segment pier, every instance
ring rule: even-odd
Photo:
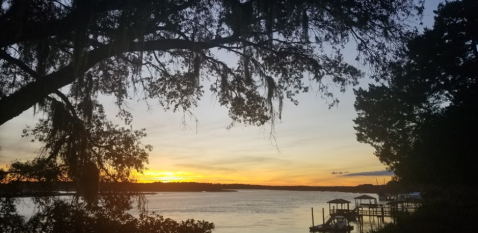
[[[377,198],[367,195],[362,195],[354,198],[355,204],[351,209],[350,206],[351,202],[343,199],[335,199],[327,202],[329,206],[328,216],[325,216],[324,208],[322,210],[323,226],[327,227],[332,221],[338,217],[344,217],[349,221],[358,221],[359,223],[363,223],[363,218],[368,217],[373,218],[377,217],[378,220],[383,222],[384,218],[388,217],[393,219],[401,215],[406,214],[413,213],[420,204],[420,201],[416,199],[400,199],[391,201],[384,203],[377,203]]]
[[[376,217],[394,217],[403,213],[409,213],[414,212],[417,207],[418,207],[420,202],[417,200],[412,199],[406,200],[400,200],[392,201],[382,204],[378,204],[376,198],[366,195],[362,195],[355,198],[355,205],[353,208],[349,208],[351,202],[343,199],[336,199],[328,201],[329,207],[329,213],[330,217],[338,216],[353,217],[375,216]]]

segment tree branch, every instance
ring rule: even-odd
[[[4,98],[0,99],[0,125],[17,116],[31,107],[41,99],[61,88],[70,84],[76,80],[80,76],[99,62],[108,58],[119,55],[126,52],[145,51],[165,51],[175,49],[182,49],[195,51],[209,49],[224,44],[239,42],[239,38],[236,34],[231,36],[223,38],[217,38],[209,41],[199,42],[195,42],[178,39],[168,39],[155,41],[137,42],[133,42],[125,48],[118,48],[111,44],[88,52],[78,60],[85,61],[83,64],[75,64],[71,63],[67,66],[58,71],[45,76],[34,82],[28,84],[14,93]]]
[[[0,57],[8,62],[13,64],[17,66],[24,71],[34,78],[37,79],[40,77],[38,73],[21,61],[20,60],[13,57],[6,52],[4,50],[0,49]]]
[[[11,63],[16,65],[35,79],[40,79],[40,75],[24,63],[21,61],[9,55],[9,54],[2,50],[0,50],[0,58],[2,58]],[[67,106],[68,107],[75,118],[79,119],[74,108],[68,98],[63,93],[56,89],[53,93],[57,95]]]
[[[134,1],[126,0],[99,0],[92,4],[88,5],[89,9],[75,9],[68,15],[62,18],[53,20],[49,22],[28,22],[28,24],[21,27],[17,27],[20,22],[14,19],[1,19],[0,24],[0,48],[18,43],[37,40],[60,35],[65,35],[72,32],[72,28],[77,28],[80,24],[84,24],[85,14],[88,14],[92,12],[98,13],[116,10],[121,10],[134,8],[138,8],[138,5],[142,5],[151,3],[151,0],[138,0]],[[192,6],[197,1],[191,0],[178,5],[170,5],[168,9],[171,15],[174,12],[179,12]]]

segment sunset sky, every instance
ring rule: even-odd
[[[239,183],[273,185],[350,185],[383,183],[390,180],[390,174],[374,155],[372,146],[356,142],[353,120],[356,116],[353,104],[355,100],[352,86],[348,87],[346,93],[340,93],[337,86],[334,92],[340,101],[337,107],[328,109],[328,104],[316,93],[317,88],[299,96],[299,105],[296,106],[290,102],[285,102],[281,121],[276,123],[273,135],[275,139],[270,137],[271,125],[260,127],[237,124],[231,129],[226,129],[231,122],[226,108],[219,106],[215,97],[210,94],[206,85],[206,92],[196,109],[192,110],[196,119],[186,115],[184,126],[182,113],[166,112],[152,100],[148,103],[157,107],[148,112],[144,103],[133,101],[128,103],[134,115],[133,128],[147,128],[148,137],[143,140],[144,144],[150,144],[155,148],[150,154],[148,168],[143,175],[138,175],[138,179],[143,182],[166,181],[187,181],[221,183]],[[40,145],[29,142],[29,138],[21,138],[23,128],[27,125],[34,126],[41,114],[33,117],[33,108],[0,127],[0,166],[4,167],[12,161],[33,158]],[[425,25],[432,26],[433,12],[439,1],[430,0],[426,2]],[[113,98],[103,98],[103,103],[111,120],[115,121],[116,109]],[[366,72],[368,67],[361,67],[354,61],[353,44],[346,52],[346,59]],[[366,78],[361,80],[359,87],[366,87],[370,81]]]

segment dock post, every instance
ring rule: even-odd
[[[311,207],[312,219],[312,226],[316,226],[314,224],[314,216],[313,207]]]
[[[322,208],[323,224],[325,224],[325,219],[324,208]]]

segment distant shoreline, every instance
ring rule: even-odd
[[[385,185],[377,185],[367,184],[355,186],[274,186],[260,185],[238,184],[224,184],[202,183],[189,182],[173,183],[163,183],[159,182],[153,183],[128,183],[104,183],[100,184],[100,194],[115,193],[122,193],[128,195],[135,195],[139,193],[146,195],[152,195],[161,192],[237,192],[237,190],[273,190],[296,191],[326,191],[337,192],[360,193],[390,193],[389,187]],[[36,182],[21,182],[13,184],[0,184],[0,197],[11,196],[18,197],[59,196],[64,196],[75,195],[73,182],[58,182],[54,183]],[[49,186],[49,189],[44,188]]]

